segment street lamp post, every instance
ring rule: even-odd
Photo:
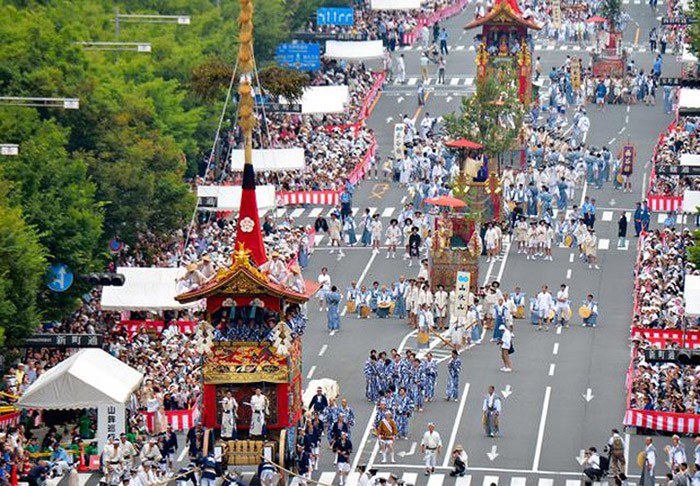
[[[120,33],[121,23],[167,23],[181,25],[189,25],[191,22],[191,17],[187,15],[171,15],[149,14],[121,14],[117,7],[115,17],[115,34],[118,39]]]
[[[12,106],[35,107],[74,109],[79,109],[79,99],[75,98],[63,98],[41,97],[26,97],[4,96],[0,96],[0,106]]]
[[[143,53],[150,53],[152,47],[150,43],[146,42],[109,42],[87,41],[79,41],[73,43],[82,46],[83,50],[106,51],[129,51]]]

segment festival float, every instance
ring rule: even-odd
[[[255,174],[252,162],[252,135],[256,122],[253,112],[254,101],[251,83],[255,68],[253,58],[253,8],[251,0],[241,0],[238,64],[241,75],[239,85],[239,124],[244,135],[244,162],[240,208],[235,247],[230,267],[220,269],[212,279],[200,287],[177,296],[179,303],[188,303],[206,299],[206,318],[199,326],[196,338],[203,343],[202,373],[203,377],[202,424],[210,430],[228,428],[227,439],[217,444],[226,446],[225,456],[229,464],[257,464],[263,454],[283,466],[292,453],[302,415],[301,335],[304,330],[296,325],[300,308],[318,289],[318,284],[304,281],[296,264],[286,266],[275,258],[269,260],[263,243],[255,190]],[[262,407],[256,409],[253,397],[259,388],[266,399]],[[232,423],[221,423],[235,416],[235,425],[231,434]],[[238,409],[231,415],[232,397]]]

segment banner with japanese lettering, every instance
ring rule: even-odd
[[[552,22],[553,26],[557,29],[561,28],[562,23],[561,8],[561,4],[560,0],[554,0],[552,3]]]
[[[404,153],[405,149],[404,145],[405,125],[404,123],[396,123],[394,129],[394,156],[396,160],[404,160]]]
[[[636,147],[631,144],[626,144],[622,146],[620,161],[621,159],[620,173],[625,176],[630,176],[633,172],[633,167],[636,161]]]
[[[469,307],[470,278],[470,273],[465,271],[457,272],[455,291],[455,317],[461,317],[466,318]]]
[[[102,452],[109,439],[117,439],[123,433],[125,433],[125,404],[111,404],[109,405],[100,405],[98,408],[98,419],[97,430],[98,450]]]
[[[581,87],[581,66],[578,61],[574,61],[571,65],[571,78],[572,86],[574,90],[579,90]]]

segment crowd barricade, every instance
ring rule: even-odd
[[[350,174],[348,178],[351,184],[355,185],[358,182],[363,179],[369,168],[372,158],[376,155],[377,143],[375,139],[370,146],[364,156],[362,160],[355,168]]]
[[[384,83],[386,74],[382,72],[380,73],[373,73],[375,79],[373,84],[365,98],[362,105],[360,112],[360,121],[363,121],[369,118],[374,107],[374,103]]]
[[[334,206],[338,204],[340,195],[339,191],[330,190],[325,191],[304,191],[282,192],[277,193],[279,197],[285,206],[290,205],[327,205]]]
[[[647,328],[633,327],[632,332],[632,337],[643,337],[653,344],[663,346],[669,341],[679,344],[684,343],[683,347],[690,348],[700,348],[700,331],[690,330],[692,331],[684,331],[680,329],[665,329]]]
[[[675,121],[670,123],[665,132],[660,134],[654,149],[652,157],[652,166],[649,181],[649,189],[647,192],[647,201],[650,211],[655,212],[666,212],[677,211],[682,209],[683,197],[679,196],[655,194],[653,192],[656,174],[656,165],[658,149],[665,142],[665,133],[675,130]]]
[[[628,409],[625,414],[624,421],[625,426],[635,427],[684,434],[690,434],[695,435],[700,434],[700,415],[653,411]]]
[[[12,412],[0,415],[0,429],[6,429],[7,427],[19,425],[21,413],[20,411]]]
[[[185,431],[194,426],[198,416],[196,408],[190,408],[192,409],[164,411],[167,424],[172,426],[174,431]],[[146,426],[149,432],[153,431],[155,427],[155,412],[142,412],[146,420]]]
[[[159,335],[162,333],[165,328],[165,322],[161,320],[122,320],[120,323],[122,327],[126,330],[130,340],[138,333],[140,329],[144,328],[148,331],[154,332]],[[178,327],[181,333],[190,334],[194,332],[196,328],[196,321],[176,321]]]
[[[453,4],[440,9],[426,16],[422,15],[417,18],[416,26],[402,35],[403,45],[411,45],[416,41],[421,28],[425,25],[430,27],[437,22],[440,22],[459,13],[469,4],[470,0],[459,0]]]

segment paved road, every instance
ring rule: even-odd
[[[341,331],[328,335],[325,315],[319,312],[316,300],[309,304],[310,322],[303,344],[303,366],[306,379],[328,377],[337,380],[358,418],[353,432],[354,464],[373,463],[387,476],[391,470],[411,484],[474,486],[495,484],[515,486],[573,486],[580,481],[580,466],[576,459],[582,449],[594,445],[601,448],[612,427],[620,428],[625,404],[624,374],[629,363],[629,332],[632,307],[632,274],[636,242],[633,238],[628,249],[616,249],[616,223],[619,211],[630,211],[643,196],[648,170],[645,166],[659,131],[670,121],[660,108],[615,106],[600,112],[590,107],[591,128],[588,143],[598,146],[607,145],[614,151],[628,138],[637,144],[640,161],[633,177],[633,194],[616,193],[609,185],[600,190],[586,188],[584,193],[598,199],[600,271],[587,269],[570,249],[554,249],[554,262],[530,262],[510,248],[493,264],[480,263],[480,281],[501,280],[504,291],[518,285],[531,296],[545,283],[555,290],[562,283],[569,285],[574,309],[587,293],[593,293],[599,302],[600,325],[595,330],[574,325],[560,333],[537,332],[526,320],[515,323],[514,371],[510,374],[499,373],[500,362],[497,348],[488,342],[462,353],[461,397],[458,402],[435,401],[411,419],[409,439],[398,444],[398,450],[407,453],[390,467],[380,463],[368,429],[374,406],[365,400],[362,366],[370,349],[416,348],[415,335],[403,321],[343,318]],[[426,107],[419,111],[414,89],[419,75],[418,50],[401,49],[406,59],[408,83],[402,86],[386,86],[368,123],[376,132],[382,158],[391,152],[393,123],[406,113],[418,120],[428,111],[434,118],[459,109],[460,97],[472,93],[475,70],[472,34],[461,29],[474,15],[471,7],[462,14],[445,22],[453,49],[448,60],[446,86],[436,86],[431,79]],[[326,248],[327,240],[320,236],[305,277],[313,280],[326,265],[335,285],[344,290],[353,281],[364,284],[393,282],[400,275],[415,276],[417,269],[362,248],[348,249],[341,259]],[[469,455],[470,474],[456,480],[447,476],[447,458],[441,456],[437,473],[428,479],[423,476],[421,454],[414,449],[428,421],[434,421],[446,447],[462,444]],[[359,211],[368,206],[385,220],[398,214],[407,193],[396,185],[382,180],[368,180],[359,187],[354,203]],[[482,398],[491,383],[508,396],[503,401],[502,436],[496,439],[485,438],[480,427]],[[655,20],[648,7],[637,0],[622,2],[640,27],[640,44],[632,49],[638,66],[650,68],[653,58],[643,41]],[[545,72],[562,63],[567,55],[586,56],[585,49],[574,46],[550,46],[541,38],[536,39]],[[328,485],[334,480],[332,453],[325,447],[319,470],[313,477]],[[435,338],[430,344],[440,362],[437,397],[444,394],[447,352]],[[288,212],[299,221],[306,222],[328,212],[328,208],[299,208]],[[641,445],[641,437],[631,436],[630,457],[634,458]],[[666,56],[666,71],[674,73],[672,56]],[[630,466],[630,475],[639,474],[635,466]],[[633,44],[635,27],[627,40]],[[589,389],[592,400],[583,399]],[[81,486],[89,479],[83,476]]]

